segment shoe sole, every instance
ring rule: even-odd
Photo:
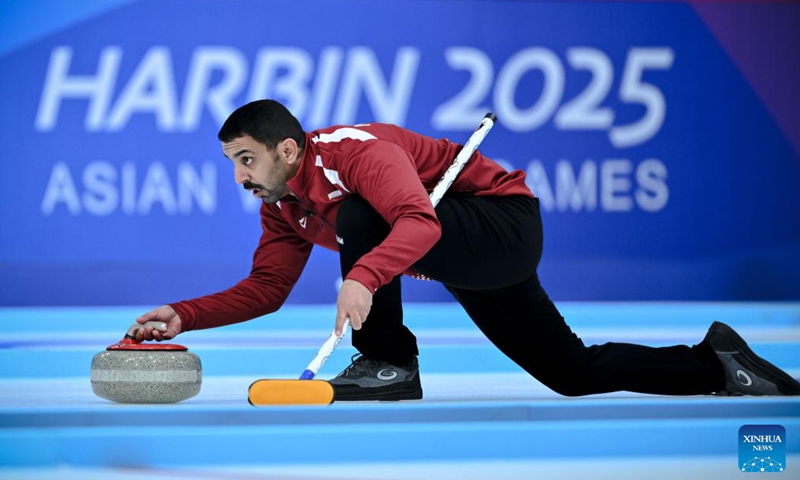
[[[421,389],[407,389],[390,392],[364,392],[364,389],[359,388],[350,392],[340,390],[334,385],[334,401],[390,401],[413,400],[419,400],[423,398],[423,393]]]
[[[410,394],[399,393],[397,394],[359,394],[350,396],[344,395],[338,395],[334,394],[334,402],[339,401],[393,401],[416,400],[422,400],[422,394]]]
[[[768,361],[760,357],[751,350],[743,339],[729,326],[720,322],[714,322],[711,327],[712,333],[720,336],[732,344],[736,348],[736,352],[719,352],[723,354],[740,354],[747,362],[761,370],[766,375],[758,375],[762,378],[775,384],[779,391],[785,395],[800,395],[800,384],[796,380]],[[789,389],[791,393],[787,393],[786,389]],[[772,380],[781,380],[779,382]],[[745,368],[752,368],[748,366]]]

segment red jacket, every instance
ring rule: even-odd
[[[274,312],[283,304],[304,268],[314,243],[338,252],[338,246],[334,230],[339,203],[350,195],[359,195],[368,201],[392,227],[390,234],[381,244],[359,260],[346,278],[358,281],[373,292],[396,276],[404,273],[437,242],[441,234],[441,228],[429,198],[429,194],[462,147],[446,139],[433,139],[393,125],[373,123],[353,126],[336,126],[307,133],[305,150],[297,174],[287,184],[293,195],[288,195],[276,204],[262,204],[260,214],[263,233],[254,255],[251,274],[235,286],[222,292],[171,305],[181,317],[183,331],[215,327],[236,323]],[[526,185],[524,172],[517,170],[510,173],[477,151],[448,190],[475,195],[515,195],[534,196]]]

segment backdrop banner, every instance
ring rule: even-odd
[[[395,123],[431,136],[464,142],[486,112],[494,111],[500,120],[480,149],[506,168],[526,170],[528,184],[540,199],[545,227],[545,253],[539,270],[543,284],[554,300],[800,300],[800,3],[788,2],[565,2],[458,0],[274,0],[115,0],[109,1],[7,0],[1,3],[0,70],[2,157],[0,164],[0,305],[70,305],[159,304],[220,291],[246,277],[259,235],[258,202],[234,182],[232,165],[223,156],[215,134],[231,110],[253,99],[272,98],[284,102],[306,128],[377,121]],[[337,255],[317,247],[289,302],[333,303],[339,278]],[[442,286],[405,279],[407,301],[450,301]]]

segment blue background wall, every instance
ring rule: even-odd
[[[486,111],[494,111],[500,119],[481,150],[510,168],[527,170],[530,188],[541,198],[546,232],[545,253],[539,274],[555,300],[800,300],[800,36],[798,3],[570,2],[498,1],[278,1],[166,0],[61,2],[53,0],[1,1],[0,64],[0,218],[0,305],[157,304],[219,291],[246,276],[259,233],[257,206],[233,181],[232,171],[216,140],[216,132],[230,111],[251,99],[269,97],[285,102],[307,128],[373,121],[393,122],[429,135],[464,141]],[[335,254],[317,249],[290,302],[333,302],[338,274]],[[408,280],[405,284],[408,300],[437,301],[450,299],[440,286]]]

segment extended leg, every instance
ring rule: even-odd
[[[681,346],[659,348],[619,343],[611,343],[586,347],[579,337],[574,334],[540,284],[536,271],[542,250],[542,229],[538,206],[535,200],[520,198],[488,198],[467,197],[445,199],[437,210],[443,229],[442,239],[415,267],[425,274],[444,283],[477,325],[496,346],[525,370],[555,391],[569,396],[625,390],[638,392],[668,394],[708,394],[724,388],[724,373],[720,363],[706,341],[695,347]]]
[[[537,278],[532,278],[516,286],[481,292],[450,288],[455,297],[464,307],[475,323],[500,350],[533,376],[553,390],[563,395],[575,396],[620,391],[675,395],[710,394],[724,389],[724,372],[714,352],[705,342],[690,348],[683,345],[659,348],[623,343],[610,343],[586,347],[580,338],[574,334],[542,288]]]

